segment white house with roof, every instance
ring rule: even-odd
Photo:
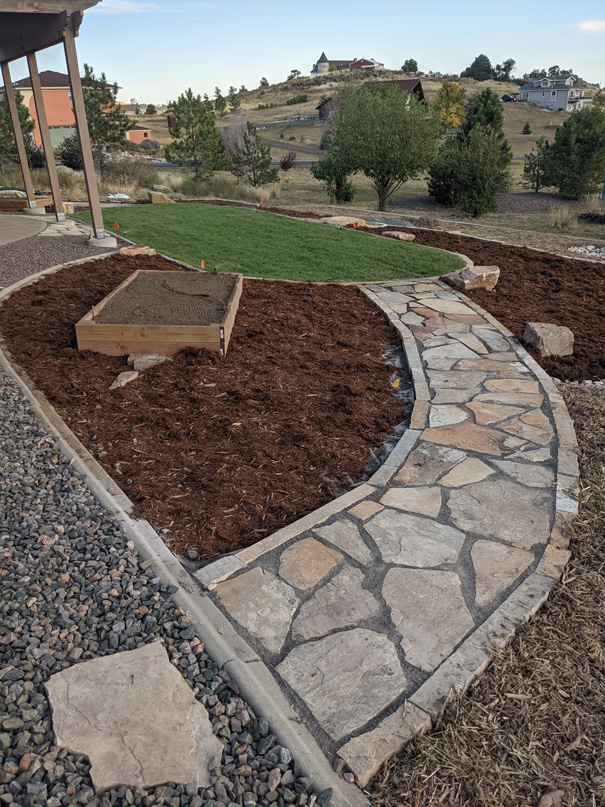
[[[536,79],[532,83],[521,86],[519,90],[519,101],[526,101],[541,107],[556,110],[571,112],[584,108],[592,103],[592,97],[585,94],[583,88],[574,88],[575,78],[569,75],[560,75]]]

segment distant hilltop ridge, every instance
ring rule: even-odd
[[[340,70],[367,69],[384,69],[384,64],[373,59],[367,59],[363,57],[359,59],[329,60],[324,51],[318,60],[313,66],[310,75],[313,77],[321,76],[333,71]]]

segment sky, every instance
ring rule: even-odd
[[[104,72],[109,80],[122,86],[118,99],[128,102],[134,97],[141,103],[168,103],[189,87],[196,93],[213,95],[216,85],[225,93],[230,86],[256,88],[264,75],[272,84],[284,80],[293,68],[307,76],[323,50],[329,59],[374,58],[392,69],[399,69],[406,59],[415,58],[421,71],[460,73],[479,53],[485,53],[494,65],[512,57],[516,62],[515,75],[557,64],[576,73],[591,83],[605,84],[605,0],[553,0],[530,3],[513,0],[503,4],[480,0],[463,0],[462,4],[444,0],[425,3],[385,0],[373,5],[366,0],[313,0],[294,4],[264,0],[104,0],[85,13],[77,44],[80,63],[89,63],[97,74]],[[57,46],[39,54],[39,68],[66,72],[63,51]],[[10,65],[14,81],[28,74],[24,60]]]

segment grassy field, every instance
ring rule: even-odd
[[[220,271],[237,271],[249,276],[320,281],[364,281],[422,277],[447,273],[461,267],[462,263],[458,257],[441,251],[308,222],[289,219],[268,213],[240,208],[197,204],[184,205],[148,205],[105,209],[103,213],[106,229],[113,230],[114,221],[120,225],[120,234],[131,240],[149,245],[163,253],[196,266],[203,260],[207,269],[218,265]],[[80,214],[83,220],[90,221],[89,214]]]

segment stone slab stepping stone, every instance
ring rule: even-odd
[[[432,567],[456,561],[465,537],[463,533],[456,529],[422,517],[386,509],[366,523],[365,528],[375,542],[385,562],[417,567]]]
[[[534,464],[530,465],[523,463],[510,460],[504,461],[494,461],[494,464],[502,471],[517,481],[524,485],[531,487],[538,487],[551,488],[554,484],[554,474],[552,470]],[[550,454],[545,458],[550,460]],[[530,455],[527,459],[533,459]]]
[[[465,371],[459,371],[454,370],[445,372],[435,371],[428,371],[429,385],[435,389],[445,388],[452,389],[466,389],[478,386],[482,384],[486,376],[485,372]]]
[[[468,413],[462,408],[458,406],[445,404],[447,405],[435,405],[431,406],[429,414],[429,426],[436,427],[452,425],[463,422],[469,417]]]
[[[360,787],[365,787],[371,778],[379,769],[384,761],[396,753],[417,734],[430,730],[431,720],[427,713],[407,701],[392,714],[383,719],[373,730],[351,740],[338,750],[338,754],[353,772]]]
[[[410,569],[392,569],[387,573],[383,586],[383,595],[387,604],[391,609],[391,618],[402,638],[401,643],[409,663],[424,670],[432,670],[444,659],[474,626],[473,620],[465,604],[458,575],[453,572]]]
[[[208,788],[211,782],[211,771],[220,773],[223,745],[214,734],[205,708],[197,700],[177,669],[170,662],[166,651],[159,641],[134,650],[122,652],[78,664],[52,676],[45,685],[51,704],[56,743],[74,753],[88,756],[91,763],[91,777],[98,792],[124,784],[132,788],[149,788],[166,782],[185,783],[195,782],[199,787]]]
[[[474,400],[473,402],[467,403],[467,407],[473,411],[477,423],[483,425],[495,423],[523,412],[521,407],[508,406],[504,405],[483,403]]]
[[[509,587],[534,560],[533,554],[525,550],[490,541],[478,540],[471,549],[471,557],[475,571],[476,583],[476,593],[475,602],[480,607],[488,605],[496,596]]]
[[[484,393],[474,396],[473,400],[479,402],[498,403],[506,405],[532,406],[539,407],[543,404],[543,396],[540,394],[509,392],[491,392]]]
[[[342,555],[312,538],[308,538],[299,541],[284,551],[281,556],[279,570],[280,576],[293,586],[301,590],[305,590],[314,586],[342,559]]]
[[[553,508],[553,497],[550,491],[526,487],[507,479],[488,479],[469,487],[454,489],[450,495],[448,504],[452,520],[460,530],[507,542],[524,549],[530,549],[534,544],[546,544],[550,535],[550,518]]]
[[[293,649],[276,670],[304,701],[325,731],[335,740],[361,727],[381,711],[405,690],[408,682],[398,659],[396,648],[386,636],[366,629],[357,628],[338,633]]]
[[[384,505],[434,518],[438,517],[442,504],[441,491],[435,487],[408,487],[400,488],[392,487],[380,499],[381,503]]]
[[[459,487],[481,481],[496,472],[480,460],[475,458],[467,458],[439,480],[440,484],[449,487]]]
[[[292,617],[299,603],[298,598],[292,588],[273,574],[263,571],[259,566],[249,571],[218,585],[215,590],[222,605],[232,617],[255,637],[261,641],[270,652],[276,653],[280,651],[290,627]]]
[[[363,541],[358,528],[353,522],[347,519],[335,522],[328,526],[315,529],[313,533],[328,541],[359,562],[365,565],[369,564],[372,559],[371,552]],[[384,508],[374,501],[366,501],[359,504],[349,512],[364,520]]]
[[[436,428],[427,428],[422,435],[422,439],[431,442],[453,446],[457,448],[496,456],[510,453],[510,444],[506,435],[491,428],[470,423]]]
[[[380,605],[372,594],[361,586],[365,577],[360,570],[348,567],[321,588],[307,601],[302,605],[300,611],[293,624],[292,635],[294,641],[299,642],[323,636],[337,629],[354,626],[370,617],[379,611]]]
[[[465,459],[466,454],[459,450],[445,446],[436,445],[431,443],[422,443],[412,451],[402,469],[396,476],[394,482],[405,485],[430,485],[435,483],[440,476],[448,471],[458,463]]]

